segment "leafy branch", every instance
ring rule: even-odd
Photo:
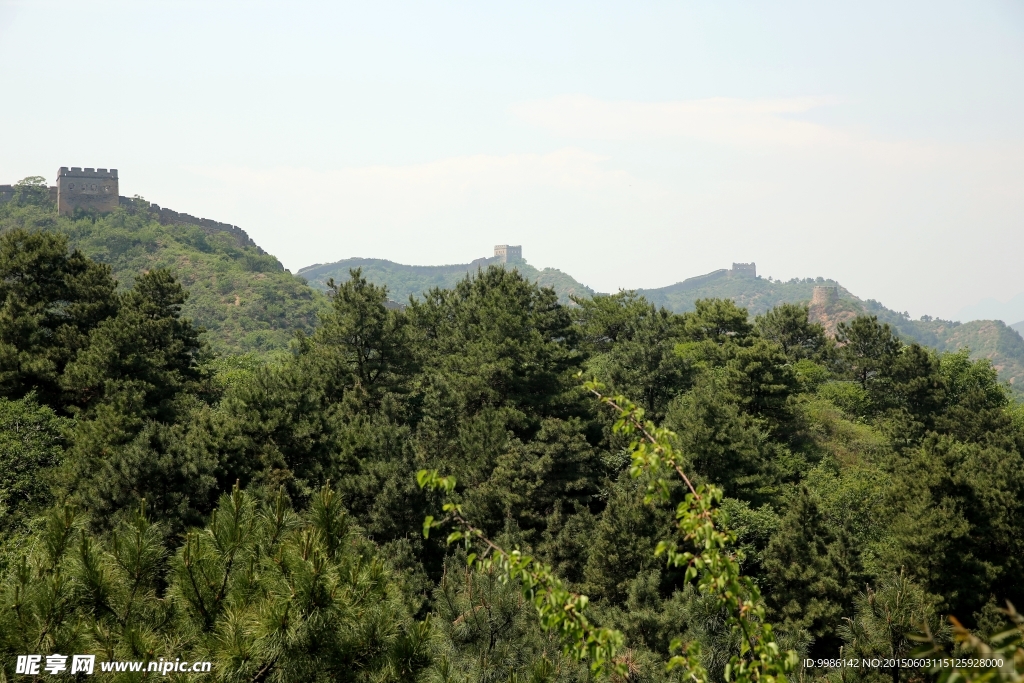
[[[480,549],[480,553],[470,552],[466,564],[482,571],[496,571],[503,580],[519,582],[523,596],[531,601],[539,615],[541,627],[546,631],[559,633],[565,642],[564,653],[581,661],[588,661],[594,674],[600,674],[610,669],[624,674],[624,665],[615,661],[615,655],[624,643],[624,636],[617,630],[595,626],[585,615],[588,597],[569,591],[549,566],[518,550],[506,550],[491,540],[465,518],[462,506],[449,500],[456,487],[456,477],[439,475],[438,470],[420,470],[417,475],[417,482],[421,488],[432,491],[441,491],[448,499],[442,507],[447,516],[442,520],[435,520],[433,516],[426,516],[423,526],[424,537],[429,537],[430,530],[452,522],[459,528],[447,536],[448,545],[462,541],[469,547],[475,545]]]
[[[1024,615],[1020,614],[1011,603],[1007,602],[1007,609],[1003,611],[1010,623],[1010,628],[990,636],[987,640],[980,638],[965,627],[954,617],[950,617],[953,639],[959,651],[950,652],[925,625],[924,634],[916,639],[922,642],[921,647],[914,652],[912,656],[931,659],[935,664],[930,671],[937,674],[937,683],[987,683],[991,682],[1020,683],[1024,680]],[[978,666],[960,666],[965,660]]]
[[[644,503],[669,502],[671,498],[668,476],[677,475],[689,491],[676,510],[677,538],[659,541],[655,552],[673,566],[685,568],[686,581],[696,580],[700,590],[715,597],[720,607],[726,610],[730,627],[741,636],[740,652],[732,657],[725,669],[725,680],[740,683],[784,683],[797,664],[797,653],[780,649],[766,620],[764,604],[756,584],[740,572],[741,552],[735,549],[736,535],[726,527],[720,506],[724,492],[718,486],[703,484],[695,486],[682,467],[682,459],[672,446],[675,434],[644,419],[644,410],[622,396],[608,397],[598,382],[586,382],[585,388],[618,414],[613,431],[632,438],[630,476],[651,475]],[[496,570],[507,580],[521,583],[523,594],[536,605],[543,630],[560,632],[566,642],[566,653],[590,662],[595,673],[606,670],[610,663],[617,674],[625,674],[623,665],[614,660],[625,639],[618,631],[593,626],[584,614],[588,597],[570,592],[548,566],[517,550],[508,551],[496,544],[466,519],[462,506],[451,499],[457,483],[453,476],[441,476],[437,470],[421,470],[416,477],[421,488],[444,493],[444,520],[427,515],[422,528],[426,538],[431,530],[453,522],[458,528],[447,536],[448,545],[461,541],[482,550],[480,555],[471,551],[466,562],[482,570]],[[670,658],[668,669],[682,668],[697,683],[707,681],[709,677],[700,660],[699,644],[691,642],[685,648],[678,638],[671,647],[682,652]]]
[[[677,537],[658,542],[655,553],[673,567],[685,567],[686,581],[696,580],[700,590],[716,598],[720,607],[726,610],[730,627],[741,636],[740,652],[732,656],[725,668],[725,680],[740,683],[759,681],[765,683],[786,682],[786,675],[796,667],[798,657],[794,651],[782,651],[775,640],[771,625],[766,622],[764,604],[757,586],[739,571],[743,553],[735,549],[736,535],[727,528],[720,505],[724,494],[720,487],[706,484],[694,485],[683,469],[682,458],[672,445],[675,435],[671,431],[644,420],[644,410],[622,396],[606,396],[602,384],[591,380],[584,387],[618,415],[613,427],[614,433],[632,438],[630,474],[635,478],[647,473],[650,477],[645,503],[671,501],[669,478],[673,473],[682,480],[688,492],[676,509]],[[673,650],[680,649],[681,653],[669,659],[669,669],[683,667],[695,681],[706,681],[709,676],[701,663],[698,644],[692,641],[685,649],[678,638],[672,645]]]

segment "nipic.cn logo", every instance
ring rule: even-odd
[[[64,655],[60,654],[44,655],[17,655],[15,673],[21,675],[58,675],[64,673],[92,675],[96,672],[96,655]],[[152,661],[103,661],[98,664],[100,673],[125,672],[147,672],[158,673],[165,676],[171,673],[209,673],[212,668],[212,662],[183,660],[179,657],[173,660],[162,658]]]

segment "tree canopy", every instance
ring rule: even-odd
[[[807,659],[909,656],[921,628],[946,647],[950,615],[967,631],[998,628],[1005,601],[1024,603],[1024,414],[989,363],[907,342],[874,317],[856,317],[830,339],[801,306],[782,305],[755,318],[729,300],[700,300],[689,313],[670,313],[629,292],[560,303],[556,294],[509,269],[490,267],[399,309],[358,270],[333,283],[317,325],[297,333],[286,356],[215,355],[186,311],[189,294],[171,271],[153,267],[119,289],[110,269],[85,257],[56,232],[10,231],[0,237],[0,617],[0,653],[7,678],[18,654],[90,652],[112,661],[187,656],[215,663],[207,680],[497,681],[678,680],[783,676],[771,648]],[[919,680],[920,670],[846,670],[849,680]],[[556,618],[542,606],[550,594],[573,607]],[[808,665],[794,675],[832,680],[829,670]],[[595,671],[587,663],[610,652],[612,667]],[[468,525],[424,535],[443,519]],[[603,402],[584,389],[601,386]]]

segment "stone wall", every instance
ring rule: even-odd
[[[13,200],[18,188],[13,185],[0,185],[0,204]],[[48,192],[50,201],[55,202],[57,201],[57,186],[48,186]]]
[[[218,233],[226,233],[235,238],[239,246],[248,246],[255,247],[261,254],[265,252],[257,246],[244,230],[236,226],[177,212],[145,201],[121,196],[119,200],[122,207],[132,214],[147,213],[163,225],[193,225],[199,227],[209,234]]]

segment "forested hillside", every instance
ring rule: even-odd
[[[243,244],[229,233],[207,231],[195,225],[163,225],[146,211],[124,208],[107,215],[95,216],[84,214],[73,217],[58,216],[54,206],[43,192],[32,193],[33,185],[22,185],[23,199],[0,205],[0,234],[19,228],[57,232],[68,236],[69,245],[89,257],[111,266],[114,276],[122,287],[129,287],[140,274],[156,268],[168,268],[188,290],[189,296],[183,307],[184,314],[210,333],[205,338],[213,351],[225,353],[280,351],[286,349],[296,330],[311,331],[316,321],[316,314],[324,305],[323,297],[285,270],[277,259],[250,244]],[[135,202],[143,210],[146,202]]]
[[[786,282],[759,277],[737,277],[726,271],[718,271],[713,274],[694,277],[667,287],[636,290],[639,294],[655,305],[678,313],[682,313],[694,310],[696,300],[710,298],[729,298],[755,316],[783,303],[809,302],[815,285],[840,286],[835,281],[819,278],[794,279]],[[842,290],[842,298],[855,298],[848,291]]]
[[[499,262],[497,258],[480,258],[468,264],[436,266],[411,266],[380,259],[353,258],[329,264],[318,264],[301,269],[297,274],[309,280],[311,285],[323,291],[327,290],[328,279],[339,281],[346,279],[351,269],[359,268],[368,281],[379,286],[386,286],[392,299],[400,303],[406,302],[409,297],[421,297],[434,288],[450,289],[464,278]],[[550,287],[558,294],[560,303],[569,303],[572,296],[593,296],[592,290],[561,271],[551,268],[539,270],[522,259],[515,259],[504,266],[519,271],[528,280],[544,287]]]
[[[964,324],[925,317],[914,320],[873,300],[862,300],[834,281],[822,278],[798,278],[787,281],[732,276],[726,270],[703,276],[698,276],[663,288],[635,290],[653,304],[677,313],[693,311],[697,300],[708,298],[722,298],[731,300],[754,315],[759,315],[776,306],[786,303],[809,304],[815,286],[825,285],[838,287],[840,300],[833,303],[830,312],[811,311],[823,315],[820,319],[832,333],[831,317],[848,320],[859,315],[873,315],[894,328],[905,341],[914,341],[944,351],[970,350],[973,358],[986,358],[992,362],[1002,381],[1008,382],[1019,392],[1024,386],[1024,338],[1000,321],[976,321]],[[389,296],[397,302],[404,302],[411,296],[419,297],[432,288],[453,288],[462,278],[498,262],[494,258],[477,260],[470,264],[439,266],[410,266],[379,259],[349,259],[330,264],[310,266],[299,271],[316,288],[326,292],[328,279],[343,280],[351,268],[359,268],[368,281],[388,288]],[[562,304],[570,304],[576,298],[594,296],[594,291],[560,271],[550,268],[539,271],[521,259],[507,265],[518,270],[529,280],[554,289]]]
[[[71,249],[70,230],[5,230],[0,241],[0,667],[12,679],[17,654],[93,652],[108,660],[213,662],[210,674],[171,674],[176,681],[780,681],[920,682],[927,674],[899,661],[919,647],[914,635],[927,629],[940,652],[952,652],[948,615],[980,635],[1005,628],[1004,601],[1024,602],[1024,417],[987,362],[902,341],[891,327],[863,315],[837,324],[837,345],[801,306],[780,305],[753,318],[730,300],[706,299],[679,315],[627,293],[560,304],[558,295],[509,268],[484,268],[448,289],[432,289],[403,309],[387,306],[387,293],[356,272],[337,282],[320,323],[272,363],[209,364],[197,329],[185,314],[185,290],[171,272],[149,263],[119,289],[108,266]],[[895,662],[833,671],[816,660],[840,656]],[[115,214],[95,222],[117,230],[133,218]]]
[[[917,321],[904,314],[887,308],[877,301],[860,299],[833,280],[805,278],[782,281],[763,278],[724,277],[710,278],[696,277],[664,288],[636,291],[654,304],[678,313],[694,310],[695,302],[704,298],[728,298],[755,316],[783,303],[809,303],[815,286],[836,286],[839,292],[839,300],[831,304],[828,310],[812,311],[812,317],[830,327],[840,320],[849,320],[858,315],[872,315],[893,327],[905,341],[913,341],[944,351],[956,351],[969,347],[973,358],[986,358],[993,363],[1002,381],[1008,382],[1018,391],[1024,388],[1024,340],[1017,331],[998,321],[974,321],[963,324],[924,316]]]

